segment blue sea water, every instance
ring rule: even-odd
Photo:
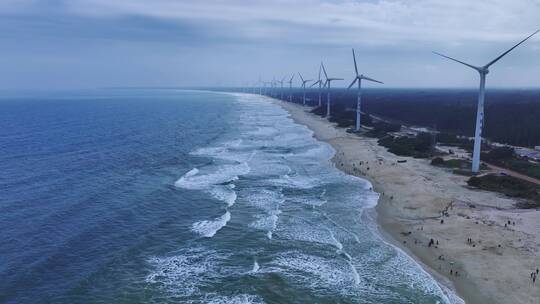
[[[449,303],[457,300],[444,290],[410,258],[381,239],[374,224],[366,212],[376,204],[378,197],[367,181],[347,175],[336,169],[330,161],[334,151],[330,146],[314,139],[310,130],[293,122],[284,110],[260,96],[209,92],[162,90],[104,90],[72,94],[56,94],[21,98],[5,97],[0,99],[0,303]]]

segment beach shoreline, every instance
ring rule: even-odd
[[[375,219],[384,240],[398,247],[414,259],[438,281],[442,289],[450,289],[467,303],[533,303],[540,295],[540,286],[535,286],[528,276],[540,263],[538,255],[540,251],[540,224],[534,223],[540,214],[537,210],[519,210],[514,207],[515,201],[495,193],[470,189],[466,184],[466,177],[455,175],[448,171],[430,165],[429,160],[400,157],[386,151],[384,147],[379,146],[376,139],[352,134],[321,117],[308,112],[308,107],[270,99],[274,103],[287,110],[293,120],[311,129],[317,139],[329,144],[337,151],[332,160],[336,167],[346,173],[366,179],[372,183],[374,190],[380,194],[378,204],[370,213]],[[508,220],[511,224],[505,227]],[[433,245],[428,244],[433,240]]]

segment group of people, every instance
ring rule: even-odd
[[[537,268],[535,272],[531,272],[530,276],[530,280],[531,279],[534,284],[536,280],[538,275],[539,275],[539,269]]]
[[[467,238],[467,244],[472,245],[472,247],[476,247],[476,244],[474,244],[472,238]]]
[[[511,225],[515,226],[515,221],[511,222],[509,219],[506,224],[505,222],[504,228],[505,227],[506,228]]]
[[[439,241],[437,240],[433,240],[435,239],[431,238],[428,244],[428,247],[435,246],[437,249],[438,244],[439,246]]]

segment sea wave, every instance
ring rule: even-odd
[[[191,155],[215,158],[213,165],[192,169],[175,182],[175,186],[184,189],[200,190],[213,198],[226,203],[225,213],[217,218],[195,222],[190,229],[202,237],[211,238],[231,220],[230,210],[238,211],[234,217],[253,237],[249,239],[249,245],[228,243],[239,256],[225,262],[215,260],[202,253],[200,259],[192,259],[187,267],[181,258],[164,264],[178,263],[187,269],[180,270],[184,277],[169,274],[167,269],[157,272],[167,280],[153,280],[157,282],[171,282],[164,286],[179,286],[183,290],[205,286],[208,281],[222,283],[239,276],[256,277],[264,281],[266,273],[276,273],[283,277],[289,289],[309,290],[315,297],[325,295],[336,301],[361,298],[382,302],[411,302],[411,297],[444,299],[436,282],[428,275],[419,271],[418,266],[410,263],[388,245],[379,242],[360,217],[363,211],[376,205],[378,198],[368,181],[339,172],[329,161],[336,152],[331,146],[317,141],[308,128],[295,124],[284,110],[255,97],[241,95],[237,106],[240,116],[233,129],[235,140],[218,143],[192,151]],[[217,292],[203,298],[205,303],[262,303],[262,299],[248,295],[222,294]],[[194,242],[200,242],[216,248],[222,248],[222,240],[194,238]],[[223,269],[234,262],[243,267],[242,271],[223,274]],[[209,273],[201,273],[193,263],[199,260]],[[268,239],[272,239],[272,251],[268,251]],[[193,284],[186,282],[189,275],[195,279]],[[225,138],[232,138],[232,134],[224,134]],[[258,260],[264,261],[264,267],[260,266]]]
[[[215,198],[226,203],[228,207],[230,207],[234,205],[236,201],[237,197],[237,196],[236,192],[232,189],[234,189],[235,185],[231,183],[232,184],[222,185],[217,185],[213,187],[209,190],[209,193]]]
[[[232,165],[223,165],[218,167],[213,171],[202,175],[198,169],[195,173],[191,170],[175,182],[175,186],[180,188],[200,190],[207,189],[214,185],[223,184],[237,180],[242,175],[249,173],[250,169],[249,165],[245,162]]]
[[[214,236],[219,230],[226,226],[226,225],[231,218],[231,215],[229,211],[226,211],[223,215],[213,220],[206,220],[197,222],[192,225],[192,231],[199,234],[204,237],[210,238]]]
[[[243,294],[242,295],[230,296],[218,296],[213,298],[207,299],[206,303],[211,304],[261,304],[265,303],[261,298],[256,296]]]

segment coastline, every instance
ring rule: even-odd
[[[414,259],[437,280],[443,289],[451,289],[467,303],[532,303],[540,297],[540,286],[532,284],[528,275],[540,265],[540,223],[536,220],[540,214],[537,210],[518,210],[513,207],[515,201],[495,193],[471,189],[466,186],[466,178],[429,165],[429,160],[395,156],[377,144],[377,139],[350,134],[323,118],[307,112],[308,108],[272,99],[270,101],[286,109],[293,120],[310,128],[317,139],[329,143],[337,151],[332,160],[336,167],[346,173],[367,179],[381,196],[371,215],[375,218],[383,239],[398,247]],[[432,246],[427,246],[431,238],[437,243]],[[505,227],[507,221],[517,224]],[[472,243],[467,242],[468,237],[473,239]],[[449,216],[442,216],[444,210]]]

